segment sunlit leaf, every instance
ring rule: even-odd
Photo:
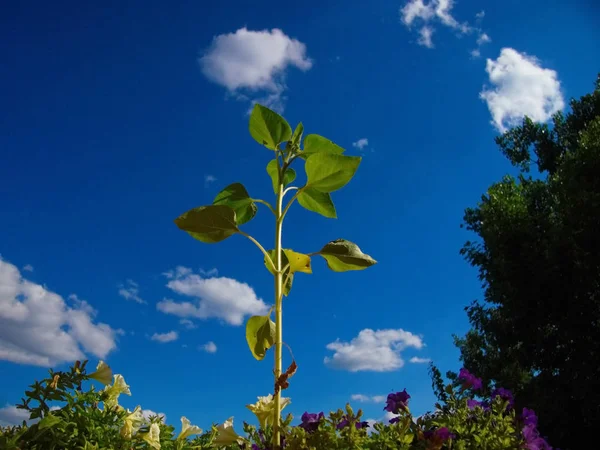
[[[268,349],[275,344],[276,324],[267,316],[253,316],[248,319],[246,326],[246,337],[250,350],[255,358],[258,360],[262,360],[265,356]]]
[[[219,242],[231,236],[239,231],[236,225],[235,211],[231,207],[223,205],[211,205],[195,208],[183,214],[175,220],[176,225],[181,229],[187,232],[193,237],[205,243],[214,243]]]
[[[274,192],[277,194],[278,192],[278,182],[279,184],[278,175],[278,163],[276,159],[272,159],[268,164],[266,168],[267,172],[271,178]],[[294,169],[288,167],[284,173],[283,182],[284,187],[293,182],[296,177],[296,173]]]
[[[328,193],[339,189],[348,183],[354,175],[361,161],[361,157],[346,156],[327,153],[314,153],[306,160],[305,167],[307,178],[306,187]]]
[[[317,213],[329,218],[337,218],[335,207],[329,193],[319,191],[313,188],[304,188],[299,194],[297,198],[300,205],[306,209]]]
[[[315,134],[311,134],[306,136],[304,140],[304,147],[303,151],[300,156],[305,159],[311,155],[317,153],[343,154],[344,149],[325,137]]]
[[[234,210],[236,215],[236,221],[237,225],[241,225],[251,220],[255,215],[257,211],[257,207],[250,197],[244,186],[240,183],[233,183],[218,193],[213,202],[213,205],[223,205],[228,206]]]
[[[339,239],[330,242],[323,247],[318,253],[326,260],[329,268],[336,272],[343,272],[353,270],[362,270],[377,263],[372,257],[363,253],[357,245],[349,241],[343,239]]]
[[[283,251],[288,260],[290,267],[290,272],[294,273],[298,272],[310,274],[312,273],[311,264],[311,260],[310,256],[300,253],[294,251],[289,249],[283,249]]]
[[[252,137],[260,144],[272,150],[277,150],[277,146],[282,142],[289,140],[292,134],[291,128],[285,119],[275,112],[259,104],[255,104],[250,117],[249,126],[249,130]]]
[[[283,289],[283,295],[288,296],[293,284],[294,274],[290,272],[289,267],[283,274],[283,280],[284,284]],[[282,257],[281,266],[282,268],[286,266],[289,262],[286,255],[284,251],[282,251],[281,256]],[[265,256],[264,261],[265,265],[271,274],[275,274],[274,270],[272,270],[271,266]],[[266,251],[275,263],[275,250],[274,249]]]

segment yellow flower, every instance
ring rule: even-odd
[[[181,418],[182,426],[182,430],[178,436],[176,440],[183,440],[190,436],[197,434],[201,434],[202,430],[197,426],[192,426],[190,421],[186,417],[182,416]]]
[[[88,377],[96,380],[105,385],[109,384],[113,375],[111,369],[104,361],[100,360],[97,366],[96,371],[89,375]]]
[[[216,427],[218,434],[213,441],[214,446],[226,446],[237,442],[241,446],[245,440],[235,432],[233,428],[233,417],[230,418],[220,425]]]
[[[112,386],[106,386],[104,390],[108,395],[108,398],[104,401],[105,407],[109,408],[118,407],[118,398],[120,394],[132,395],[131,394],[129,387],[126,383],[122,375],[118,374],[114,376],[114,381]]]
[[[141,434],[142,439],[148,443],[148,445],[152,447],[157,450],[160,450],[161,446],[159,439],[160,435],[160,429],[157,423],[151,424],[148,432]]]
[[[123,438],[130,440],[133,434],[137,432],[144,422],[146,420],[142,414],[141,406],[137,406],[132,413],[131,411],[125,418],[123,426],[120,433]]]
[[[273,425],[275,416],[275,398],[270,394],[265,397],[258,397],[258,401],[254,404],[245,406],[255,414],[259,421],[261,427],[263,428],[267,425]],[[283,410],[287,405],[291,403],[291,399],[282,397],[281,400],[281,410]]]

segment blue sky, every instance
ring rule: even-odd
[[[272,155],[250,138],[247,112],[255,100],[281,111],[292,125],[302,120],[306,131],[328,137],[363,160],[354,181],[333,195],[339,220],[326,219],[295,206],[284,225],[284,246],[307,253],[338,237],[353,241],[380,263],[364,272],[332,273],[321,260],[314,261],[313,275],[299,274],[284,307],[284,339],[292,348],[300,369],[285,394],[293,400],[287,412],[330,411],[349,401],[364,408],[366,418],[383,419],[383,403],[364,399],[407,388],[416,415],[434,408],[427,364],[410,362],[413,357],[432,360],[444,371],[460,368],[451,335],[464,333],[469,326],[462,308],[482,294],[476,272],[459,256],[459,248],[472,236],[459,228],[464,208],[475,204],[487,187],[511,169],[492,141],[500,130],[527,114],[541,122],[592,87],[597,71],[600,11],[593,1],[502,2],[394,1],[310,1],[300,2],[237,1],[227,6],[187,0],[170,6],[158,1],[45,3],[6,5],[0,18],[0,155],[0,422],[17,419],[13,407],[28,384],[46,373],[48,365],[61,369],[77,358],[104,359],[130,383],[133,395],[121,403],[165,413],[169,423],[178,424],[181,414],[203,428],[234,415],[236,423],[253,418],[244,406],[271,390],[272,353],[262,362],[255,361],[246,346],[242,319],[272,301],[272,280],[256,247],[239,235],[215,245],[203,245],[177,229],[172,220],[190,208],[210,203],[220,189],[235,181],[243,182],[253,197],[271,200],[272,189],[264,168]],[[270,214],[264,208],[244,229],[269,247],[273,228]]]

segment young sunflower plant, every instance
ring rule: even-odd
[[[320,250],[310,253],[303,253],[284,247],[282,243],[282,232],[284,220],[291,206],[297,201],[302,207],[328,218],[337,218],[331,194],[344,186],[353,178],[361,161],[361,157],[343,155],[344,149],[320,135],[310,134],[303,138],[304,127],[300,122],[293,132],[287,121],[277,113],[256,103],[250,116],[249,129],[251,136],[261,145],[272,152],[273,157],[266,166],[266,171],[271,180],[275,197],[274,204],[262,199],[252,198],[242,183],[233,183],[218,193],[212,204],[191,209],[175,219],[176,225],[197,240],[210,244],[222,241],[236,234],[242,235],[254,243],[263,254],[264,263],[274,280],[274,301],[268,315],[250,317],[246,326],[246,339],[253,356],[258,360],[263,360],[269,348],[274,347],[274,386],[272,396],[259,398],[259,403],[249,408],[259,415],[259,420],[273,423],[273,446],[280,446],[281,410],[288,402],[282,402],[281,391],[289,386],[289,378],[295,373],[297,366],[294,360],[284,372],[282,364],[283,333],[282,320],[282,298],[290,294],[295,273],[312,273],[311,257],[319,255],[325,259],[329,268],[337,272],[362,270],[375,264],[375,260],[363,252],[355,243],[342,239],[336,239],[324,245]],[[272,249],[267,249],[256,239],[242,230],[241,226],[253,219],[257,212],[257,204],[265,205],[274,217],[274,244]],[[296,172],[291,166],[298,162],[303,162],[307,182],[301,186],[290,185],[296,180]],[[288,194],[292,195],[286,203],[284,199]]]

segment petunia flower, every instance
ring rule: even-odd
[[[176,440],[184,440],[188,437],[194,435],[202,433],[202,428],[201,430],[198,426],[192,425],[190,421],[186,417],[182,416],[181,419],[182,426],[182,430],[178,436]]]
[[[532,425],[533,427],[537,427],[538,421],[538,419],[534,411],[525,407],[524,407],[522,412],[522,416],[523,422],[525,426]]]
[[[492,392],[491,397],[492,401],[493,400],[498,396],[503,400],[508,402],[508,407],[506,408],[511,409],[514,405],[514,398],[512,393],[510,390],[500,387],[501,388],[497,388]]]
[[[459,372],[458,379],[461,382],[464,389],[480,390],[482,387],[482,379],[478,378],[472,374],[465,368],[461,368]]]
[[[384,408],[386,411],[397,414],[402,410],[408,412],[408,400],[412,397],[406,392],[406,388],[402,392],[398,392],[389,394],[387,398],[386,405]]]
[[[106,386],[104,390],[108,395],[108,398],[104,401],[105,407],[109,408],[113,408],[118,406],[118,398],[120,394],[132,395],[131,394],[129,387],[126,383],[122,375],[118,374],[114,376],[114,381],[112,386]]]
[[[107,365],[104,361],[100,360],[96,368],[96,371],[88,375],[88,377],[96,380],[105,385],[109,384],[113,376],[111,368]]]
[[[216,437],[213,441],[214,446],[225,446],[230,445],[237,442],[240,446],[244,443],[244,439],[235,432],[233,428],[233,417],[230,418],[220,425],[216,427],[218,433]]]
[[[319,414],[305,412],[301,418],[301,423],[299,427],[310,433],[316,431],[321,420],[324,419],[324,412],[317,413]]]
[[[340,422],[335,428],[339,430],[349,426],[350,423],[347,417],[348,416],[343,416],[341,421]],[[359,422],[355,422],[355,428],[358,429],[366,428],[370,426],[367,421],[363,421]]]
[[[399,423],[400,421],[400,417],[397,416],[392,418],[389,420],[390,425],[391,424]]]
[[[145,419],[142,413],[141,407],[138,405],[134,410],[134,411],[129,413],[125,418],[123,427],[121,429],[120,433],[123,438],[129,440],[131,439],[133,434],[135,434],[144,423]]]
[[[246,405],[247,408],[255,414],[259,421],[261,427],[263,428],[267,425],[274,425],[275,409],[275,398],[270,393],[268,396],[262,397],[258,397],[258,401],[254,404]],[[291,399],[282,397],[281,399],[280,406],[282,411],[287,405],[291,403]]]
[[[552,447],[540,436],[535,426],[532,425],[528,425],[523,428],[522,432],[525,442],[525,449],[530,450],[552,450]]]
[[[161,446],[159,439],[160,437],[160,429],[157,423],[151,423],[150,427],[148,432],[140,434],[141,437],[148,445],[157,450],[160,450]]]

